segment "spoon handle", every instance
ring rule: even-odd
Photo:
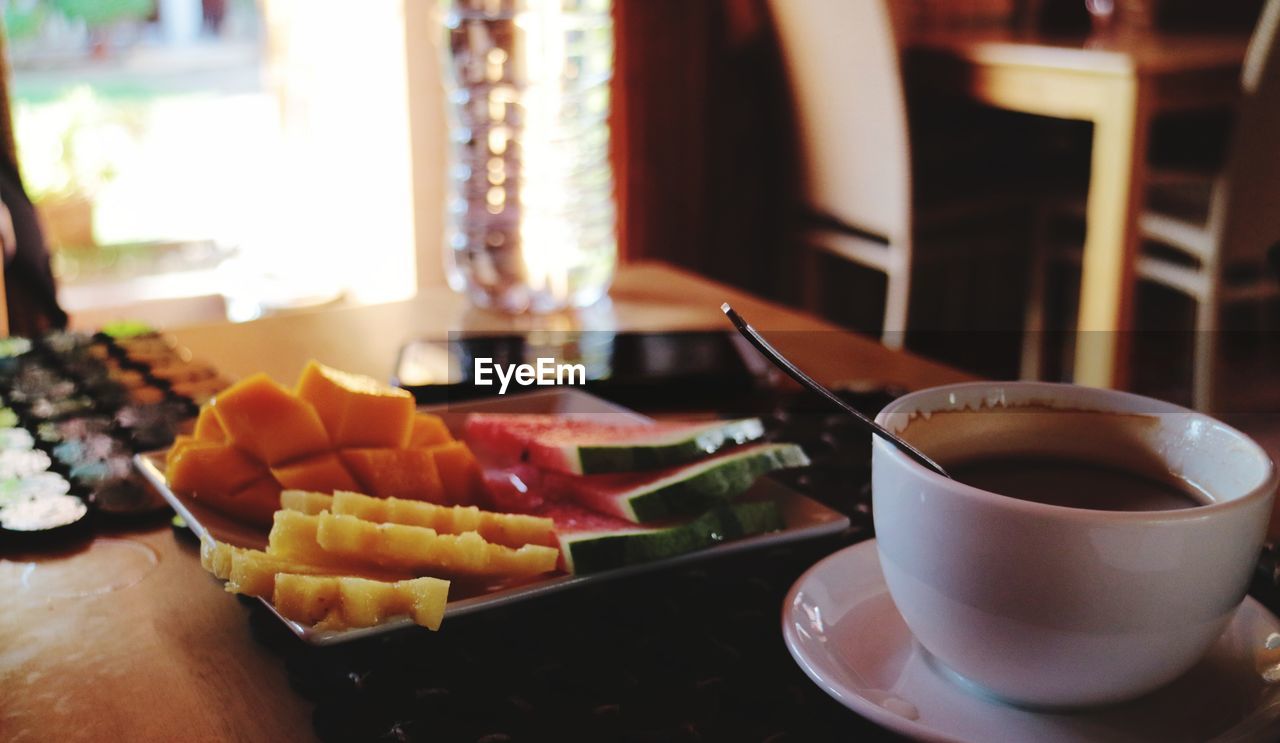
[[[945,477],[951,478],[943,468],[926,455],[910,444],[881,426],[873,420],[840,398],[834,393],[802,371],[783,356],[775,349],[726,302],[720,307],[740,333],[759,351],[801,385],[819,394],[857,419],[874,434],[879,436],[900,449],[918,463]]]

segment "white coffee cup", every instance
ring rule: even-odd
[[[877,436],[873,446],[874,518],[881,564],[891,596],[915,637],[942,667],[1002,700],[1035,707],[1074,707],[1119,702],[1151,691],[1189,670],[1219,636],[1245,595],[1262,545],[1278,476],[1269,456],[1247,436],[1211,418],[1168,403],[1120,392],[1057,384],[992,382],[954,385],[911,393],[886,406],[876,421],[905,437],[943,465],[983,454],[1056,458],[1124,466],[1156,464],[1205,488],[1213,502],[1177,511],[1108,511],[1063,507],[998,495],[937,475]],[[931,415],[968,409],[970,414]]]

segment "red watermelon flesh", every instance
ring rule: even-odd
[[[566,499],[569,494],[562,482],[549,486],[541,471],[531,466],[522,465],[509,468],[486,470],[485,475],[491,501],[489,505],[500,511],[531,514],[553,518],[558,533],[575,533],[584,531],[637,529],[636,525],[618,517],[597,512]],[[560,480],[569,479],[560,476]]]
[[[506,466],[527,461],[529,447],[542,436],[551,435],[561,438],[572,436],[613,441],[642,432],[652,432],[652,424],[618,420],[613,414],[590,414],[577,417],[562,415],[520,414],[473,414],[466,420],[464,437],[479,457],[493,465]]]
[[[618,414],[604,413],[574,416],[517,414],[474,414],[466,421],[464,437],[478,456],[491,465],[504,466],[520,463],[534,464],[545,469],[575,475],[656,470],[696,461],[727,447],[755,440],[763,435],[763,426],[757,418],[687,422],[638,422]]]
[[[551,481],[549,473],[531,465],[518,464],[506,467],[487,467],[484,471],[484,481],[487,492],[488,501],[479,505],[501,512],[539,514],[545,504],[567,500],[571,492],[561,483]]]

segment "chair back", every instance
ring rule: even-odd
[[[813,211],[888,240],[892,245],[905,245],[910,233],[911,207],[910,163],[906,105],[895,37],[885,0],[770,0],[792,90],[805,177],[806,206]]]
[[[1280,202],[1280,52],[1277,41],[1280,36],[1280,0],[1268,0],[1249,45],[1242,74],[1242,98],[1232,143],[1229,151],[1224,188],[1218,189],[1221,196],[1213,205],[1211,219],[1218,220],[1221,262],[1225,265],[1252,264],[1263,265],[1268,249],[1280,243],[1280,219],[1277,215]]]

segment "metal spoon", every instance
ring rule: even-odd
[[[951,478],[942,467],[916,448],[841,399],[834,393],[799,369],[775,349],[726,302],[720,307],[737,329],[754,347],[801,385],[817,393],[853,416],[873,434],[881,437],[898,448],[918,463],[945,477]]]

